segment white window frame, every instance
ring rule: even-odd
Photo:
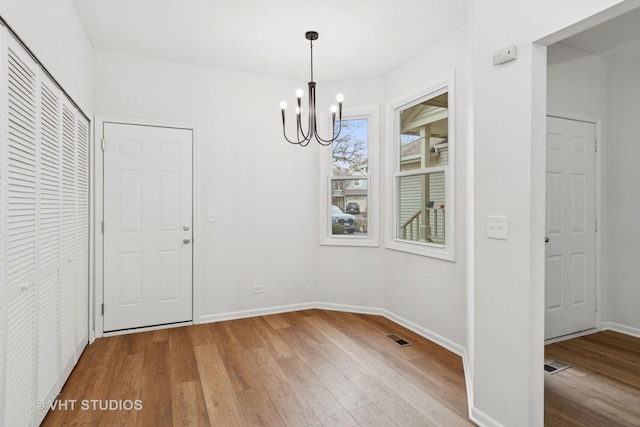
[[[388,201],[385,212],[387,232],[385,246],[389,249],[450,261],[455,261],[455,243],[456,239],[455,228],[455,169],[457,145],[455,134],[456,125],[455,90],[455,72],[453,71],[447,75],[426,85],[419,90],[415,90],[391,101],[387,105],[387,132],[386,167],[386,195]],[[444,166],[432,167],[420,170],[419,174],[439,172],[445,172],[445,244],[407,240],[399,238],[399,207],[400,203],[399,184],[401,177],[415,175],[417,171],[400,171],[400,112],[445,92],[449,93],[448,100],[448,164]]]
[[[368,119],[368,157],[367,188],[367,237],[361,237],[350,235],[333,235],[331,223],[331,206],[329,192],[331,188],[332,176],[332,145],[325,148],[321,147],[320,161],[319,210],[319,245],[331,246],[379,247],[379,208],[378,195],[380,191],[379,182],[380,169],[378,159],[379,106],[366,106],[353,109],[345,110],[342,117],[343,121],[362,119]],[[361,177],[357,179],[365,179]]]

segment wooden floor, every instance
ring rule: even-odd
[[[549,375],[545,375],[545,426],[640,426],[640,339],[609,331],[594,334],[545,346],[545,360],[556,360],[571,365],[571,368]]]
[[[99,339],[86,349],[61,394],[59,402],[67,402],[67,409],[51,410],[43,422],[43,426],[78,425],[220,426],[253,425],[276,426],[458,426],[469,425],[464,376],[461,358],[382,317],[318,310],[298,312],[154,331]],[[411,342],[411,346],[401,347],[385,336],[392,333]],[[122,405],[130,406],[142,404],[142,410],[100,410],[100,405],[106,408]],[[70,401],[76,401],[74,410],[69,409]]]

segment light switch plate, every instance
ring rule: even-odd
[[[508,234],[508,218],[505,216],[487,216],[487,238],[507,240]]]

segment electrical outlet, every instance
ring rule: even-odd
[[[265,289],[264,285],[254,285],[252,288],[252,292],[255,294],[262,293],[264,293]]]

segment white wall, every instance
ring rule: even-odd
[[[384,250],[380,247],[352,247],[322,246],[317,249],[316,294],[316,301],[345,306],[351,306],[357,310],[373,309],[376,311],[384,307]],[[377,107],[383,114],[384,96],[384,81],[381,77],[357,80],[350,80],[318,84],[318,110],[326,109],[333,102],[331,98],[338,93],[344,93],[345,116],[349,114],[349,110],[360,111],[364,108]],[[380,156],[381,145],[378,150],[378,161],[370,162],[370,173],[382,176],[384,164]],[[380,145],[384,142],[379,135],[383,135],[384,123],[381,115],[378,121],[379,129],[370,130],[378,134],[377,139]],[[372,188],[371,190],[380,202],[378,213],[382,210],[383,203],[380,197],[380,188]],[[319,175],[318,167],[318,185],[313,189],[318,195],[319,180],[327,178]],[[320,150],[329,150],[331,147],[321,147]],[[375,230],[370,227],[369,231],[374,234]],[[328,197],[320,193],[319,197]],[[368,206],[369,213],[373,206]],[[377,233],[382,236],[380,228]]]
[[[473,113],[475,210],[473,291],[473,374],[474,418],[485,424],[530,426],[543,424],[544,247],[545,186],[544,119],[546,112],[546,49],[531,44],[620,2],[613,0],[564,1],[534,0],[507,2],[496,0],[473,1]],[[507,241],[487,239],[485,234],[487,214],[508,216],[509,236]],[[515,61],[495,68],[492,64],[492,52],[513,44],[517,45],[519,58]],[[639,3],[626,1],[623,7]]]
[[[450,188],[455,191],[455,262],[441,260],[390,250],[386,250],[384,262],[384,297],[386,310],[417,325],[455,345],[458,351],[466,347],[467,298],[466,279],[466,226],[467,210],[466,161],[469,144],[468,133],[469,101],[469,61],[470,50],[468,41],[469,27],[464,25],[432,45],[419,55],[392,72],[386,78],[386,97],[388,101],[409,94],[421,95],[416,90],[448,76],[455,69],[455,97],[450,98],[451,115],[455,116],[455,142],[455,159],[451,159],[455,166],[455,185]]]
[[[608,243],[607,247],[608,259],[606,320],[627,329],[628,332],[640,335],[640,287],[638,282],[640,275],[640,246],[637,241],[640,234],[640,199],[637,195],[638,169],[638,159],[640,159],[640,103],[640,47],[609,58],[609,97],[608,168],[608,182],[605,190],[608,196]]]
[[[607,113],[607,78],[608,62],[606,58],[595,55],[558,43],[550,46],[547,51],[548,56],[547,81],[547,104],[549,109],[559,112],[570,113],[602,119],[604,125]]]
[[[0,0],[0,15],[12,28],[34,53],[64,89],[86,114],[90,116],[92,112],[92,47],[87,37],[70,0]]]
[[[94,56],[95,82],[95,110],[97,115],[111,115],[189,123],[199,126],[199,152],[196,163],[199,204],[195,207],[203,221],[194,224],[194,243],[200,242],[201,273],[194,279],[199,296],[197,303],[201,319],[212,320],[222,314],[313,301],[316,272],[315,254],[317,249],[317,148],[313,146],[303,149],[287,144],[282,138],[279,105],[282,94],[291,93],[297,82],[283,81],[254,75],[119,54],[97,51]],[[217,223],[205,222],[208,208],[217,209]],[[257,284],[265,285],[265,294],[251,294],[251,287]]]

